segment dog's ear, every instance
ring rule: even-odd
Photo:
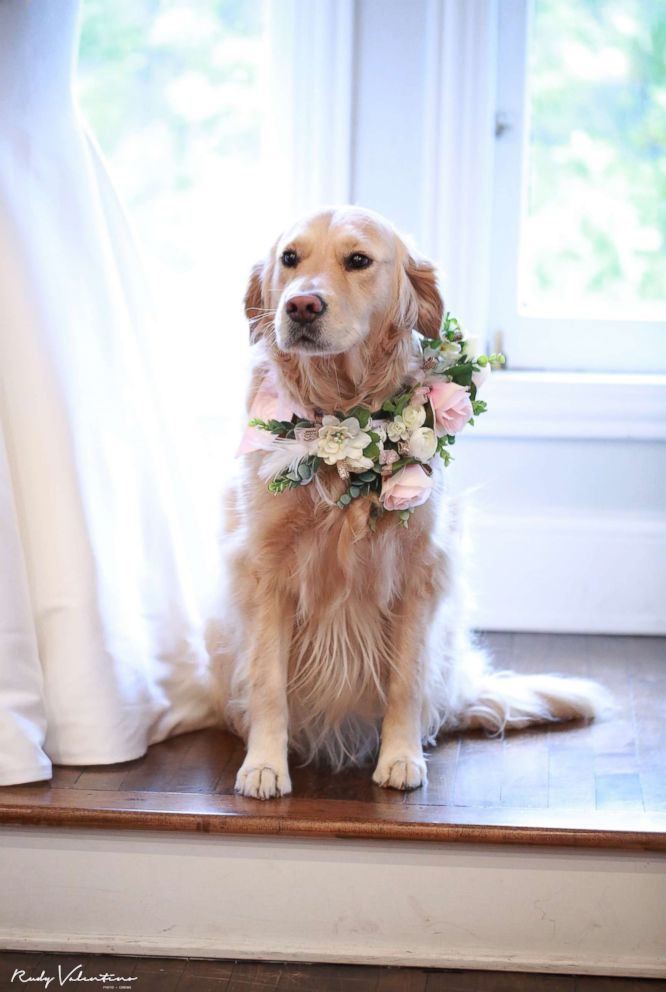
[[[262,316],[264,312],[263,301],[263,290],[264,262],[258,262],[252,268],[244,298],[244,306],[250,329],[250,340],[253,344],[263,335],[263,323]]]
[[[436,272],[434,265],[425,259],[421,259],[410,253],[406,259],[405,272],[415,300],[416,308],[415,320],[410,325],[414,327],[423,335],[433,339],[439,338],[444,316],[444,301],[438,287]]]

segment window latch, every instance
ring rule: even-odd
[[[510,131],[514,128],[508,113],[502,111],[498,111],[495,116],[495,138],[499,139],[503,137],[505,133]]]

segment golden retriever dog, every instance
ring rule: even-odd
[[[265,464],[270,454],[259,449],[239,459],[239,477],[226,499],[224,584],[210,646],[224,724],[246,740],[247,752],[235,782],[238,793],[263,799],[290,794],[289,753],[303,760],[324,759],[331,768],[375,759],[374,782],[383,787],[414,790],[428,780],[423,749],[444,732],[473,727],[496,733],[536,722],[591,718],[605,706],[604,690],[585,679],[493,672],[481,652],[472,648],[467,636],[460,587],[455,506],[445,498],[443,465],[434,466],[432,498],[414,511],[406,529],[394,513],[387,513],[370,528],[371,499],[357,498],[343,509],[335,504],[347,486],[334,467],[322,466],[314,482],[274,495],[267,491]],[[365,209],[349,207],[323,210],[298,222],[281,236],[266,259],[252,270],[245,300],[254,357],[248,407],[268,381],[290,412],[310,411],[316,417],[361,406],[373,411],[414,378],[422,357],[414,330],[436,339],[445,310],[433,265],[415,255],[387,221]]]

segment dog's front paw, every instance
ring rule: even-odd
[[[235,786],[235,792],[251,798],[266,799],[289,795],[292,790],[291,782],[286,762],[280,767],[276,762],[272,763],[257,761],[248,757],[243,763],[237,775]]]
[[[415,789],[427,783],[427,774],[425,761],[421,755],[392,755],[385,757],[380,756],[379,761],[372,777],[374,782],[382,787],[403,790]]]

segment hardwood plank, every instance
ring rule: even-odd
[[[393,968],[384,968],[380,974],[377,985],[377,992],[425,992],[427,979],[427,974],[423,969]]]
[[[452,739],[445,739],[435,748],[427,750],[426,756],[428,773],[428,785],[423,789],[404,793],[404,802],[408,805],[453,805],[455,784],[458,772],[458,766],[461,747],[461,741],[460,736]]]
[[[296,969],[284,965],[279,985],[280,992],[287,990],[291,992],[338,992],[375,992],[383,969],[379,967],[348,965],[318,964]]]
[[[560,975],[538,975],[529,973],[477,971],[479,972],[433,972],[428,974],[426,992],[575,992],[575,980],[572,976]]]
[[[596,776],[596,805],[599,810],[610,810],[629,809],[634,810],[642,806],[642,792],[639,775],[635,774],[625,774],[601,775]]]
[[[552,727],[548,735],[549,744],[548,751],[549,758],[548,779],[548,808],[577,808],[588,809],[595,808],[596,795],[595,786],[594,756],[591,748],[579,743],[575,746],[563,747],[557,746],[559,733]]]
[[[226,986],[226,992],[246,992],[250,989],[254,992],[267,992],[278,988],[282,971],[282,966],[278,964],[264,964],[253,962],[235,962],[233,966],[231,975]]]
[[[581,976],[576,978],[575,992],[664,992],[666,988],[666,981],[655,979],[643,979],[621,978],[586,976]]]
[[[548,804],[549,766],[548,736],[541,731],[534,731],[521,734],[508,735],[505,741],[502,756],[500,799],[502,806],[525,808],[545,808]]]
[[[226,992],[230,987],[228,979],[218,979],[211,977],[195,977],[183,973],[176,987],[175,992]],[[267,986],[251,984],[242,985],[243,992],[247,992],[251,989],[270,988]],[[276,986],[270,986],[272,988],[276,988]]]
[[[461,741],[453,797],[454,805],[480,808],[487,807],[499,807],[501,803],[501,778],[502,754],[505,741],[498,738],[489,738],[479,732],[467,734]],[[486,755],[491,759],[486,761]]]
[[[230,961],[210,959],[187,959],[184,970],[189,975],[204,978],[214,978],[220,980],[230,980],[235,962]]]

